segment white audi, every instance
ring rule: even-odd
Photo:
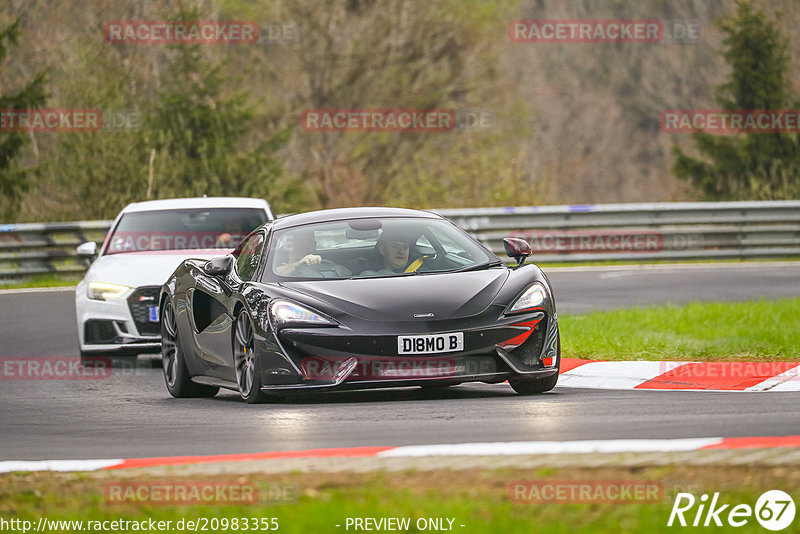
[[[84,278],[76,287],[75,298],[79,342],[81,356],[133,355],[160,351],[160,329],[157,298],[161,287],[178,265],[188,258],[210,258],[228,254],[252,230],[274,218],[268,203],[261,199],[225,197],[209,198],[204,197],[148,201],[130,204],[117,216],[99,251],[95,242],[82,243],[77,249],[78,256],[90,260],[91,264]]]

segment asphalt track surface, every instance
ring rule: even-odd
[[[251,406],[242,403],[234,393],[222,392],[214,399],[173,399],[167,394],[160,369],[152,369],[147,358],[116,360],[110,376],[101,380],[0,380],[0,459],[128,458],[162,456],[216,454],[374,445],[386,446],[472,442],[641,438],[725,437],[796,434],[800,428],[799,393],[748,393],[616,391],[559,387],[544,396],[519,397],[506,385],[467,384],[443,391],[424,391],[418,388],[328,393],[284,400],[274,404]],[[729,301],[800,296],[800,264],[755,264],[712,266],[634,268],[624,267],[550,272],[561,314],[659,303],[722,300]],[[0,356],[26,357],[78,355],[72,291],[0,293]]]

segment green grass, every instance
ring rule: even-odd
[[[204,477],[200,474],[182,480],[192,482],[238,482],[262,486],[280,484],[293,486],[300,498],[284,504],[207,505],[177,506],[160,503],[111,504],[105,501],[103,489],[107,483],[130,482],[137,473],[125,472],[123,480],[111,472],[98,475],[24,474],[0,475],[0,518],[30,520],[35,525],[40,517],[56,520],[141,520],[150,518],[157,521],[195,520],[199,518],[278,518],[279,532],[294,533],[346,532],[345,523],[347,517],[409,517],[414,525],[418,518],[453,518],[453,531],[465,533],[516,533],[547,532],[571,534],[617,532],[655,533],[679,531],[666,525],[677,492],[689,490],[698,497],[703,493],[720,492],[720,503],[753,504],[764,490],[780,488],[797,498],[800,482],[791,469],[768,467],[685,467],[675,466],[646,468],[573,468],[557,470],[514,469],[418,472],[320,473],[267,475],[260,474]],[[511,499],[509,488],[515,481],[646,481],[660,484],[664,494],[655,503],[554,503],[518,502]],[[735,530],[739,532],[765,532],[752,517],[746,526]],[[159,481],[175,484],[179,477]],[[150,480],[139,475],[136,480]]]
[[[5,289],[18,289],[29,288],[52,287],[60,287],[75,286],[80,280],[83,275],[67,274],[60,275],[58,274],[43,274],[32,276],[32,277],[6,284],[3,280],[0,280],[0,290]]]
[[[736,303],[692,303],[682,306],[668,306],[627,309],[581,315],[559,315],[563,357],[578,358],[620,360],[704,360],[759,361],[800,360],[800,297],[770,301],[765,300]]]

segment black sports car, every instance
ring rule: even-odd
[[[512,268],[447,219],[433,213],[391,208],[353,208],[328,210],[288,216],[266,223],[246,237],[232,255],[206,260],[185,259],[162,288],[159,300],[161,322],[163,367],[167,388],[174,397],[214,396],[220,387],[238,391],[247,403],[264,402],[271,395],[300,390],[418,386],[447,386],[472,381],[498,383],[508,380],[513,389],[522,395],[550,391],[557,383],[560,360],[560,342],[555,302],[549,280],[536,265],[522,265],[531,251],[525,240],[504,239],[507,254],[518,261]]]

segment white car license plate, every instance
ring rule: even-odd
[[[463,351],[464,347],[463,342],[463,332],[451,332],[453,333],[411,336],[398,336],[398,354],[430,354],[452,352]]]
[[[158,307],[156,306],[149,306],[148,309],[148,317],[150,322],[159,322]]]

